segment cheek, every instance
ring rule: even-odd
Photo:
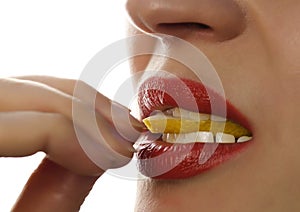
[[[271,44],[270,51],[272,51],[272,65],[274,72],[271,78],[272,78],[273,96],[273,105],[277,107],[277,113],[275,115],[277,119],[276,123],[280,128],[284,137],[294,138],[290,140],[291,144],[299,146],[300,140],[298,134],[300,126],[299,122],[300,118],[300,62],[299,58],[300,52],[300,28],[295,26],[295,21],[300,19],[299,14],[298,17],[293,19],[290,18],[283,23],[279,23],[281,29],[277,31],[270,40]],[[299,156],[297,161],[300,161],[300,157]],[[285,17],[290,17],[288,16],[282,16]]]
[[[270,2],[265,0],[259,3],[261,8],[257,14],[256,23],[257,29],[260,33],[263,44],[267,50],[270,56],[270,67],[274,70],[272,74],[277,77],[278,86],[281,86],[289,90],[300,89],[295,85],[300,83],[300,62],[299,58],[300,52],[300,29],[299,25],[300,15],[299,11],[300,9],[300,2],[296,0],[276,1],[272,1],[271,5]]]
[[[257,104],[257,119],[263,121],[268,119],[268,123],[264,123],[264,126],[271,126],[270,132],[276,133],[281,143],[288,145],[291,153],[295,153],[293,148],[299,145],[300,140],[298,134],[300,127],[299,121],[300,117],[300,61],[299,57],[300,53],[300,29],[299,25],[300,13],[300,4],[298,0],[276,1],[263,1],[259,0],[258,4],[260,8],[252,11],[255,15],[252,21],[253,31],[257,32],[258,39],[262,41],[259,45],[264,48],[268,63],[263,64],[265,68],[255,69],[260,71],[249,73],[248,82],[253,86],[251,93],[249,90],[249,95],[254,94],[253,98],[253,102]],[[259,57],[256,61],[252,61],[252,64],[259,64]],[[253,33],[252,37],[256,36]]]
[[[300,66],[300,62],[299,58],[300,52],[300,29],[299,25],[300,13],[299,15],[300,6],[299,1],[285,4],[281,1],[272,1],[275,3],[281,4],[280,11],[275,9],[276,5],[271,5],[266,9],[264,17],[264,26],[265,30],[263,35],[268,52],[270,56],[270,75],[266,82],[261,83],[262,95],[266,97],[264,102],[269,102],[267,113],[270,121],[268,125],[272,127],[273,139],[272,154],[270,151],[269,163],[272,164],[272,157],[276,163],[278,169],[275,173],[278,180],[273,182],[278,182],[275,186],[281,191],[282,199],[287,198],[292,198],[290,194],[299,197],[300,193],[296,188],[299,188],[299,184],[300,169],[299,165],[300,159],[299,149],[300,139],[299,135],[300,129]]]

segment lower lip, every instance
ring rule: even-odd
[[[211,143],[207,144],[201,143],[179,144],[173,144],[153,139],[151,134],[146,133],[140,137],[140,142],[137,146],[138,168],[143,175],[156,179],[182,179],[191,177],[198,175],[215,167],[233,158],[248,147],[253,141],[243,143],[227,144],[221,144]]]

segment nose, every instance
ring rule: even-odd
[[[230,40],[240,35],[245,29],[245,15],[243,12],[243,8],[233,0],[128,0],[126,5],[128,13],[133,23],[142,31],[150,33],[160,33],[167,34],[179,37],[183,39],[193,38],[211,41],[223,41]]]

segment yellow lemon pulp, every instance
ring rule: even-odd
[[[183,119],[172,117],[165,116],[161,117],[151,117],[151,116],[142,120],[151,133],[172,133],[176,134],[181,133],[188,133],[200,131],[208,131],[214,133],[221,132],[232,135],[238,138],[242,136],[251,136],[251,132],[245,128],[240,125],[228,120],[222,122],[210,120],[199,120]]]

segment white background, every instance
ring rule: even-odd
[[[78,78],[84,67],[93,56],[105,46],[125,36],[126,17],[124,7],[124,0],[87,0],[83,1],[73,0],[53,0],[49,1],[37,0],[13,0],[9,1],[0,1],[0,77],[9,76],[38,74],[74,78]],[[135,199],[136,182],[118,178],[105,174],[96,184],[93,190],[80,211],[129,211],[133,211]],[[33,156],[25,158],[0,158],[0,211],[9,211],[18,196],[31,173],[38,165],[40,161],[44,156],[41,152]],[[120,73],[121,78],[128,75],[128,70],[124,69],[124,73]]]

